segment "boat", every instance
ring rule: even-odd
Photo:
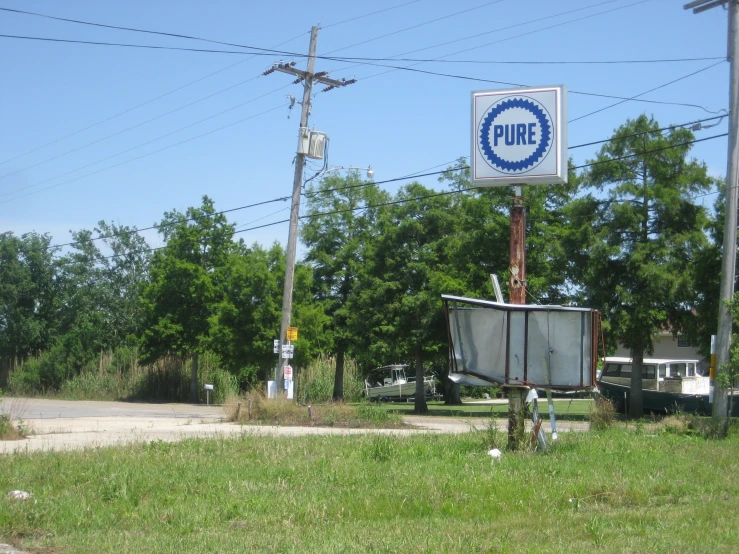
[[[644,358],[642,369],[642,391],[643,411],[648,412],[671,413],[683,412],[710,416],[712,408],[709,401],[710,385],[709,377],[699,373],[700,361],[693,359]],[[605,357],[603,369],[597,381],[598,389],[603,396],[613,401],[618,412],[625,413],[630,399],[630,385],[632,369],[632,359],[625,357]],[[739,398],[734,398],[732,416],[739,415]]]
[[[385,400],[389,401],[414,399],[416,392],[416,381],[415,377],[408,378],[405,371],[408,365],[394,364],[375,369],[370,374],[373,385],[369,378],[365,380],[365,397],[369,400]],[[427,398],[435,396],[435,382],[433,377],[424,376],[424,391]],[[375,381],[378,377],[382,380]]]

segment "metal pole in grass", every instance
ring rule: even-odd
[[[526,304],[526,298],[526,223],[526,219],[521,186],[515,186],[514,202],[510,214],[510,257],[509,298],[511,304]],[[520,447],[525,433],[525,398],[526,390],[520,386],[512,387],[507,385],[504,389],[509,402],[508,409],[508,448],[513,451]]]
[[[719,296],[717,341],[716,349],[717,361],[715,368],[716,376],[727,371],[723,368],[729,362],[730,356],[729,351],[732,328],[732,319],[728,309],[724,303],[733,297],[736,265],[738,189],[739,183],[739,109],[739,74],[736,63],[739,52],[739,0],[696,0],[684,5],[684,9],[692,9],[695,14],[728,4],[728,23],[727,58],[730,63],[729,90],[729,137],[728,144],[725,211],[722,262]],[[721,386],[717,380],[714,384],[713,419],[718,423],[727,423],[728,389]]]

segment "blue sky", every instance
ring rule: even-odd
[[[0,38],[0,194],[0,232],[49,232],[57,243],[69,240],[69,231],[92,227],[100,220],[142,227],[158,222],[165,210],[184,210],[208,194],[222,210],[290,195],[300,107],[288,117],[288,93],[300,98],[303,89],[284,74],[261,75],[274,61],[294,59],[289,56],[254,56],[109,47]],[[726,12],[720,8],[698,15],[682,10],[682,3],[664,0],[460,1],[409,0],[282,2],[163,0],[93,1],[0,0],[0,6],[105,24],[170,32],[307,54],[310,26],[321,23],[317,55],[383,58],[393,57],[493,62],[655,60],[722,57],[726,52]],[[400,177],[470,155],[470,92],[500,85],[331,60],[317,60],[316,69],[331,71],[332,78],[357,78],[353,86],[315,95],[310,125],[331,137],[329,166],[373,166],[376,181]],[[439,60],[413,66],[428,71],[529,85],[564,84],[572,91],[631,97],[715,64],[721,60],[632,64],[540,64],[452,63]],[[644,95],[644,99],[703,107],[629,101],[570,123],[568,133],[570,146],[606,138],[627,119],[647,112],[664,126],[698,120],[728,107],[728,62],[716,66]],[[0,34],[123,43],[238,50],[208,43],[75,24],[0,11]],[[229,220],[250,226],[288,218],[287,202],[229,213]],[[707,164],[712,175],[723,176],[726,170],[726,137],[697,144],[692,154]],[[618,101],[570,93],[569,114],[572,120]],[[237,235],[249,242],[287,242],[287,223]],[[595,156],[596,146],[571,150],[577,164]],[[728,131],[726,119],[717,127],[697,132],[697,139]],[[439,187],[434,176],[418,180],[430,187]],[[160,244],[154,231],[145,235],[153,247]],[[297,57],[297,67],[305,68],[305,59]],[[413,62],[377,62],[408,66]],[[386,186],[393,193],[401,182]]]

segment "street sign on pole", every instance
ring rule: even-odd
[[[289,327],[287,328],[286,339],[289,341],[294,341],[298,340],[298,328],[296,327]]]
[[[291,344],[284,344],[286,345],[282,345],[282,359],[289,359],[293,358],[294,350],[294,346]]]
[[[472,92],[472,117],[471,128],[472,136],[471,167],[472,184],[476,186],[491,186],[533,184],[566,184],[568,175],[567,144],[566,86],[556,86],[483,91]]]
[[[291,366],[287,364],[284,368],[284,376],[285,380],[292,380],[293,378],[293,370]]]
[[[273,348],[273,353],[278,354],[280,353],[280,340],[278,339],[274,339]]]

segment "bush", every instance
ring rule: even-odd
[[[589,416],[590,425],[592,430],[602,431],[611,428],[616,419],[616,408],[613,402],[607,398],[599,395],[595,400],[591,408]]]

